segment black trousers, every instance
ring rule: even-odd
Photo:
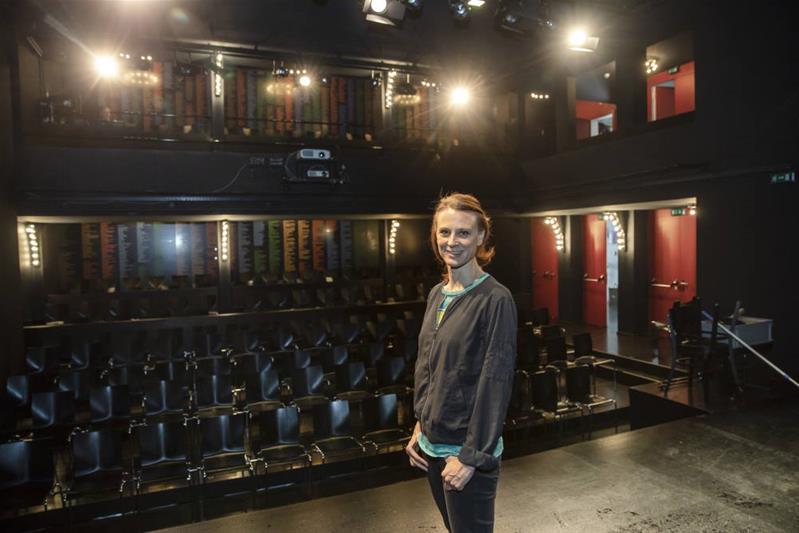
[[[441,474],[446,464],[445,458],[430,457],[423,453],[429,464],[428,473],[428,481],[436,504],[441,514],[448,531],[455,533],[492,533],[494,523],[494,506],[500,467],[488,472],[476,470],[471,479],[461,491],[445,490]]]

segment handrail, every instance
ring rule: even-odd
[[[750,351],[753,354],[759,358],[793,385],[799,388],[799,383],[792,378],[785,372],[774,364],[739,337],[728,328],[719,322],[718,327],[733,339]],[[710,320],[715,319],[708,312],[703,310],[702,312],[705,317]]]

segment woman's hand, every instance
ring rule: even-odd
[[[411,466],[415,467],[427,472],[428,468],[428,463],[417,451],[417,447],[418,437],[421,432],[421,427],[419,422],[417,422],[414,428],[412,436],[405,449],[406,453],[409,457],[409,461]]]
[[[446,464],[441,474],[445,490],[450,490],[461,491],[471,479],[476,468],[461,463],[456,456],[450,456],[446,458]]]

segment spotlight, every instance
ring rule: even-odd
[[[467,22],[470,17],[470,7],[462,1],[458,0],[450,0],[449,4],[450,10],[453,16],[457,22],[463,23]]]
[[[379,73],[375,74],[374,70],[371,71],[371,76],[370,83],[372,87],[377,88],[381,86],[382,82],[381,78]]]
[[[594,52],[598,45],[599,37],[589,36],[585,30],[581,28],[575,28],[567,35],[567,45],[570,50],[581,52]]]
[[[367,21],[385,25],[396,26],[401,23],[404,17],[406,7],[404,3],[399,0],[364,0],[362,11],[365,15]]]
[[[422,5],[422,0],[404,0],[408,8],[414,11],[417,11],[421,9]]]
[[[468,89],[464,87],[457,87],[453,89],[450,95],[450,101],[452,105],[457,106],[462,106],[468,103],[470,99],[470,93]]]
[[[481,7],[485,4],[485,0],[468,0],[467,5],[470,7]]]
[[[309,87],[311,84],[311,77],[306,74],[305,74],[300,77],[299,82],[301,86],[305,87]]]
[[[107,78],[115,78],[119,73],[119,66],[115,59],[107,55],[100,55],[94,57],[94,67],[100,77]]]

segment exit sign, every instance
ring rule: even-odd
[[[675,74],[679,72],[679,66],[675,66],[668,69],[668,74]]]
[[[794,171],[781,173],[771,174],[770,178],[771,184],[788,183],[796,183],[796,172]]]
[[[687,213],[685,208],[672,208],[671,211],[671,215],[674,216],[683,216]]]

